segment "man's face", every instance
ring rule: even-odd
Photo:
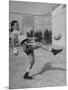
[[[19,30],[19,25],[20,24],[16,23],[15,22],[14,27],[16,30]]]

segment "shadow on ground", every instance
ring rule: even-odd
[[[43,73],[48,71],[51,70],[57,70],[66,71],[66,69],[57,67],[52,67],[52,66],[50,62],[49,62],[47,63],[43,66],[43,67],[40,72],[33,75],[31,76],[35,76],[39,74],[43,74]]]

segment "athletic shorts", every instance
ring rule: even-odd
[[[25,45],[24,48],[25,48],[24,52],[28,55],[31,55],[29,54],[34,53],[32,45]],[[23,43],[29,39],[27,39],[21,42],[22,47],[23,45]]]
[[[34,53],[33,49],[31,45],[26,46],[26,49],[24,51],[27,55],[31,55],[29,54]]]

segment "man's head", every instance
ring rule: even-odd
[[[11,27],[14,31],[14,29],[19,30],[19,25],[18,21],[14,20],[11,22]]]

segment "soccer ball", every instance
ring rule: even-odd
[[[19,53],[18,49],[16,48],[14,48],[13,53],[16,57]]]
[[[54,39],[56,40],[60,40],[61,38],[61,33],[59,32],[58,34],[57,32],[55,36],[54,34]]]

